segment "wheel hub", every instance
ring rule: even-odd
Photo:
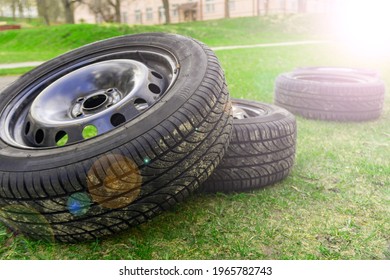
[[[40,93],[31,104],[24,125],[23,141],[32,146],[43,147],[61,146],[60,140],[66,137],[66,144],[77,142],[91,137],[87,130],[95,130],[92,136],[103,134],[132,119],[156,102],[168,87],[169,81],[162,75],[152,70],[142,63],[134,60],[124,59],[116,59],[95,63],[78,69],[60,78],[51,84]]]

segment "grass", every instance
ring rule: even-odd
[[[45,243],[26,239],[22,236],[14,236],[0,225],[0,259],[7,259],[311,259],[390,259],[390,99],[387,93],[383,115],[379,120],[359,123],[339,123],[308,120],[297,116],[298,132],[296,162],[292,172],[286,180],[258,191],[248,193],[205,195],[197,195],[148,222],[115,236],[96,241],[74,244]],[[301,66],[328,65],[372,68],[380,71],[387,85],[390,81],[390,62],[384,59],[365,59],[336,45],[308,45],[302,46],[222,51],[216,52],[225,71],[230,93],[234,97],[252,99],[272,103],[273,97],[273,82],[278,74]],[[280,33],[272,35],[280,41],[289,39],[295,35]],[[219,37],[228,37],[229,30]],[[179,28],[193,28],[190,24]]]
[[[281,40],[298,40],[309,37],[314,39],[318,37],[313,31],[314,27],[323,28],[324,21],[316,20],[314,24],[305,24],[311,18],[303,17],[292,17],[282,18],[274,16],[265,19],[257,18],[246,18],[176,24],[169,25],[149,26],[137,25],[133,26],[121,25],[93,25],[89,24],[75,25],[62,25],[50,27],[40,27],[0,32],[0,63],[48,60],[70,50],[96,41],[122,35],[149,32],[165,32],[183,34],[197,39],[211,46],[260,43],[265,42],[277,42]]]
[[[33,69],[35,67],[22,67],[20,68],[4,69],[0,69],[0,76],[9,76],[20,75],[25,73]]]

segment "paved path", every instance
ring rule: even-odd
[[[19,77],[15,76],[7,76],[5,77],[0,77],[0,92],[9,84],[16,80]]]
[[[246,49],[253,48],[260,48],[275,47],[292,46],[301,45],[318,44],[322,44],[329,43],[329,41],[317,41],[311,40],[313,41],[295,41],[291,42],[271,43],[258,44],[250,45],[243,45],[229,46],[215,47],[211,47],[211,49],[215,51],[224,50]]]
[[[30,67],[34,67],[38,66],[44,62],[39,61],[37,62],[28,62],[16,63],[4,64],[0,64],[0,69],[12,69],[19,68]]]

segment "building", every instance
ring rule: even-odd
[[[322,13],[327,11],[333,0],[227,0],[169,0],[169,7],[170,23],[176,23],[189,21],[210,20],[231,17],[231,18],[256,16],[270,14],[282,14],[301,13],[305,12],[310,13]],[[162,0],[122,0],[121,5],[121,22],[125,24],[139,24],[146,25],[165,24],[166,20],[165,11]],[[76,6],[75,15],[76,22],[98,23],[102,22],[102,18],[95,14],[85,5]]]

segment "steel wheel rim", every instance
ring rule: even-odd
[[[232,104],[233,114],[233,119],[238,120],[253,118],[261,116],[264,116],[268,114],[268,110],[265,108],[261,108],[253,106],[245,105],[238,103],[233,102]]]
[[[147,111],[165,95],[176,81],[178,74],[177,63],[175,57],[164,50],[147,48],[148,49],[111,53],[76,62],[70,67],[57,72],[53,76],[49,74],[45,77],[22,90],[4,109],[0,118],[0,122],[4,124],[0,129],[0,138],[5,142],[15,147],[30,149],[38,149],[57,148],[81,142],[110,132],[134,119]]]

